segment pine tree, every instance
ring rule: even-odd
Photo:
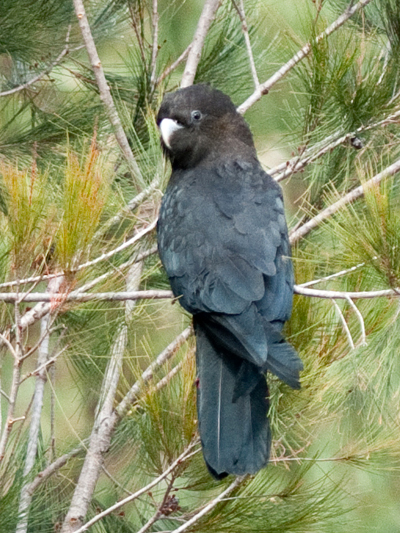
[[[279,4],[269,0],[207,0],[203,2],[155,0],[46,0],[3,0],[0,15],[0,306],[0,528],[3,533],[71,532],[288,532],[335,531],[351,521],[351,531],[392,530],[399,516],[386,511],[400,459],[399,377],[400,195],[397,176],[400,170],[400,144],[397,127],[400,117],[400,6],[397,0],[288,0]],[[155,116],[164,92],[203,81],[228,93],[251,125],[266,170],[284,187],[297,283],[293,314],[285,333],[305,362],[301,391],[293,391],[276,378],[270,377],[270,416],[274,438],[271,463],[255,476],[215,481],[209,476],[201,456],[196,423],[194,343],[190,319],[174,302],[156,252],[155,227],[161,195],[170,171],[161,154]]]

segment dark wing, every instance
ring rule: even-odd
[[[260,366],[266,361],[268,332],[261,316],[280,330],[283,323],[290,316],[293,288],[293,278],[286,224],[280,187],[257,164],[235,161],[210,169],[198,169],[174,172],[164,197],[160,215],[158,232],[160,256],[167,272],[174,294],[179,297],[183,307],[193,314],[208,312],[228,331],[241,341],[251,361]]]

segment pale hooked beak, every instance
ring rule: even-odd
[[[171,150],[171,140],[172,136],[175,132],[184,127],[175,120],[169,118],[165,118],[160,122],[159,127],[164,144]]]

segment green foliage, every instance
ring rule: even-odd
[[[116,108],[143,177],[143,184],[135,183],[120,152],[85,51],[75,50],[82,42],[72,2],[3,1],[0,17],[0,92],[19,87],[48,67],[65,47],[68,31],[70,51],[45,77],[12,95],[0,97],[0,283],[58,272],[67,274],[66,291],[88,285],[88,291],[118,292],[127,290],[128,263],[155,246],[154,233],[116,254],[114,250],[154,220],[169,171],[162,157],[155,117],[163,93],[178,86],[184,62],[158,85],[157,79],[187,46],[202,6],[192,2],[160,2],[157,64],[152,65],[153,7],[151,2],[116,0],[84,3]],[[189,529],[201,532],[327,532],[350,527],[355,532],[370,530],[366,514],[370,502],[362,486],[379,473],[386,491],[373,496],[383,505],[393,491],[387,471],[398,472],[400,448],[398,433],[400,368],[397,355],[400,348],[399,310],[397,298],[350,301],[295,296],[292,317],[284,332],[304,360],[301,391],[294,391],[270,375],[270,419],[274,438],[270,466],[246,481]],[[349,1],[244,2],[250,39],[260,81],[272,75],[308,40],[312,51],[247,114],[261,154],[265,141],[278,148],[279,163],[293,155],[318,155],[285,189],[294,224],[301,224],[400,158],[400,145],[397,125],[400,100],[400,8],[396,0],[376,0],[327,40],[315,39],[348,5]],[[110,387],[108,380],[113,354],[121,347],[121,374],[114,401],[115,408],[136,382],[139,393],[115,428],[100,479],[92,498],[87,519],[159,477],[197,438],[194,340],[189,340],[145,382],[141,375],[190,320],[175,304],[158,301],[138,301],[130,313],[121,302],[50,303],[52,326],[49,355],[56,360],[56,374],[46,386],[41,437],[29,481],[56,458],[80,445],[83,450],[37,488],[29,507],[29,533],[59,530],[80,474],[94,420]],[[312,287],[351,292],[399,288],[400,219],[398,178],[394,176],[318,226],[295,246],[293,253],[297,284],[321,280]],[[232,478],[217,482],[209,476],[197,442],[189,459],[184,459],[170,475],[140,497],[95,525],[93,532],[136,532],[157,515],[147,531],[173,531],[227,488]],[[210,83],[230,94],[238,105],[252,93],[253,85],[246,45],[236,10],[225,1],[208,33],[195,80]],[[10,440],[0,464],[0,530],[16,531],[28,432],[37,363],[35,349],[22,365],[21,385]],[[155,253],[143,260],[139,290],[170,288]],[[14,358],[2,347],[0,359],[2,431],[6,421]],[[1,332],[15,344],[17,330],[13,305],[2,303],[0,313]],[[26,354],[41,338],[36,324],[24,331],[20,342]],[[130,211],[125,205],[158,176],[160,186]],[[20,291],[46,290],[43,278],[39,286],[22,282]],[[110,257],[85,268],[77,268],[109,251]],[[335,141],[346,134],[348,140],[336,147]],[[357,150],[350,140],[353,136],[360,140]],[[398,520],[395,510],[384,519]],[[392,530],[382,519],[381,531]],[[29,310],[21,305],[22,320]],[[126,342],[116,343],[126,331]],[[345,270],[335,278],[322,279]],[[3,286],[0,292],[16,288]]]

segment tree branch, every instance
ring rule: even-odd
[[[313,289],[297,285],[294,285],[294,293],[300,295],[311,297],[326,299],[342,299],[346,300],[351,299],[351,300],[358,299],[370,299],[384,297],[400,297],[400,289],[390,289],[371,291],[348,292],[344,291],[323,290]]]
[[[189,337],[193,332],[191,325],[183,331],[169,346],[160,353],[156,359],[143,373],[141,377],[131,388],[117,407],[114,412],[112,419],[113,423],[117,423],[119,419],[123,417],[129,409],[134,400],[138,398],[144,384],[152,379],[154,371],[159,368],[169,360]],[[31,484],[29,488],[31,495],[41,483],[61,468],[72,458],[84,452],[87,443],[82,441],[82,444],[70,452],[60,457],[38,474]],[[176,366],[168,375],[168,376],[175,370]],[[159,383],[155,386],[158,390]]]
[[[143,178],[130,146],[122,125],[107,82],[90,28],[85,10],[84,5],[82,0],[73,0],[76,15],[78,19],[82,35],[85,45],[96,79],[99,90],[100,97],[105,107],[109,119],[114,131],[116,139],[127,162],[132,175],[137,181],[139,185],[143,185]]]
[[[172,533],[181,533],[189,528],[201,518],[215,507],[237,488],[239,487],[244,480],[248,478],[248,475],[246,475],[241,477],[237,477],[220,495],[213,500],[200,511],[184,524],[171,532]]]
[[[242,30],[244,37],[251,70],[255,89],[257,89],[260,85],[251,45],[249,33],[246,19],[243,0],[239,0],[241,5],[239,7],[235,1],[236,0],[231,0],[233,5],[237,12],[241,22],[242,26]]]
[[[110,277],[117,270],[121,271],[135,263],[139,262],[151,255],[157,252],[157,244],[151,248],[130,259],[112,270],[109,271],[88,282],[74,292],[82,292],[90,289],[98,283]],[[16,280],[0,284],[0,288],[4,288],[33,283],[37,283],[43,281],[57,278],[64,277],[64,272],[60,272],[58,273],[31,277],[20,280]],[[81,265],[76,270],[72,270],[72,273],[76,273],[86,267]]]
[[[97,407],[95,420],[86,457],[74,493],[68,512],[65,518],[61,533],[71,533],[79,529],[87,513],[104,461],[104,456],[109,448],[113,432],[115,428],[114,403],[122,366],[123,358],[128,339],[128,323],[132,316],[134,307],[132,302],[127,301],[125,307],[125,321],[120,327],[113,346],[109,363],[105,374]],[[132,265],[127,277],[127,288],[130,289],[139,287],[143,263]]]
[[[178,58],[178,59],[165,69],[163,73],[157,78],[156,82],[156,86],[157,86],[167,77],[185,60],[189,53],[192,46],[192,42],[182,53]]]
[[[158,8],[158,0],[152,0],[152,26],[153,36],[151,60],[150,69],[151,76],[150,79],[151,87],[151,91],[153,91],[155,87],[156,83],[156,66],[158,51],[158,23],[159,19]]]
[[[352,308],[356,314],[357,317],[360,324],[361,332],[361,339],[358,345],[364,346],[367,344],[366,340],[366,336],[365,325],[363,317],[361,313],[355,304],[351,299],[350,297],[346,298],[346,299],[349,304]]]
[[[129,201],[123,208],[121,211],[109,219],[96,233],[93,238],[93,241],[101,237],[108,229],[114,225],[119,223],[123,220],[125,216],[129,214],[142,204],[151,194],[159,188],[161,181],[160,175],[159,177],[158,173],[149,186],[136,196]]]
[[[65,40],[66,44],[64,48],[54,61],[37,75],[25,83],[7,91],[0,92],[0,97],[8,96],[16,93],[26,89],[30,86],[41,80],[45,76],[49,74],[53,69],[53,68],[59,64],[66,55],[70,53],[82,49],[83,45],[75,48],[71,50],[69,47],[69,42],[70,28],[69,26],[67,33],[66,39]]]
[[[394,175],[400,171],[400,159],[360,186],[348,193],[339,200],[319,213],[313,218],[294,231],[290,232],[290,241],[292,245],[296,243],[313,229],[319,226],[324,221],[337,212],[346,205],[363,196],[365,191],[378,184],[383,180]]]
[[[305,157],[301,160],[301,156],[297,156],[269,170],[268,173],[278,182],[279,182],[301,171],[306,167],[337,147],[344,144],[361,133],[367,131],[383,126],[389,125],[398,122],[400,115],[400,111],[397,111],[379,122],[359,127],[358,129],[353,132],[348,133],[344,135],[331,135],[327,138],[313,147],[313,149],[307,149],[304,153]]]
[[[367,263],[363,262],[356,265],[348,269],[343,270],[327,276],[314,280],[309,281],[309,282],[302,283],[299,287],[307,287],[320,283],[334,279],[345,275],[361,268]],[[377,259],[376,255],[373,259]]]
[[[242,115],[264,95],[293,68],[306,57],[308,56],[311,51],[311,47],[310,43],[308,43],[299,51],[283,66],[271,77],[264,83],[258,86],[251,96],[236,109]],[[357,4],[348,9],[322,33],[316,37],[316,42],[318,43],[323,39],[327,37],[337,30],[349,19],[357,12],[371,2],[373,0],[360,0]]]
[[[332,299],[331,301],[335,308],[339,316],[341,321],[350,345],[351,349],[355,350],[355,347],[353,339],[351,333],[344,316],[340,307],[337,303],[335,299]]]
[[[199,62],[207,33],[215,17],[215,14],[222,0],[205,0],[205,4],[198,23],[192,44],[188,53],[188,57],[181,82],[181,88],[187,87],[193,84]]]
[[[15,533],[26,533],[28,526],[28,521],[29,509],[32,497],[29,491],[30,483],[27,482],[27,478],[33,468],[35,461],[37,452],[40,424],[43,405],[44,390],[46,381],[46,375],[45,366],[47,362],[49,354],[50,322],[50,315],[48,314],[41,319],[41,329],[42,341],[39,347],[37,364],[39,368],[42,367],[37,373],[31,419],[29,430],[29,435],[23,473],[24,483],[21,489],[18,513],[19,519]]]
[[[18,293],[0,293],[0,301],[11,303],[18,301],[27,302],[51,302],[58,298],[62,298],[62,302],[85,302],[97,300],[106,301],[132,301],[140,299],[163,299],[174,298],[172,291],[164,290],[152,290],[138,291],[116,292],[94,293],[83,293],[78,290],[68,294],[62,292],[54,293],[32,293],[22,296]],[[26,316],[25,314],[22,319]]]
[[[121,507],[130,502],[136,499],[147,492],[152,488],[158,484],[186,460],[200,451],[199,449],[193,452],[192,451],[193,447],[197,444],[197,440],[190,444],[186,449],[161,475],[146,486],[134,493],[128,496],[94,517],[81,527],[73,532],[76,533],[82,533],[88,530],[91,526]]]
[[[70,452],[63,455],[57,459],[36,476],[29,486],[28,493],[32,496],[34,492],[40,485],[61,468],[71,459],[79,455],[85,451],[84,443],[74,449]]]
[[[15,348],[11,347],[14,360],[12,378],[10,391],[8,397],[8,405],[7,416],[0,440],[0,464],[4,458],[6,448],[9,436],[13,425],[16,420],[14,419],[14,415],[20,382],[21,367],[22,347],[20,336],[20,320],[18,307],[18,303],[14,303],[17,337]],[[7,340],[6,345],[10,344]]]
[[[78,266],[74,271],[78,271],[88,267],[88,266],[92,266],[113,256],[123,250],[127,248],[135,243],[143,237],[154,230],[157,224],[157,219],[156,219],[133,237],[129,239],[115,249],[103,254],[95,259],[87,262]]]

